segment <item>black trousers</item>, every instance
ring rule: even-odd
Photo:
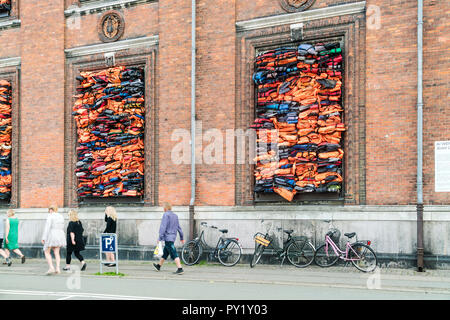
[[[67,249],[66,260],[66,264],[70,265],[69,264],[71,263],[71,260],[72,252],[80,262],[84,260],[83,256],[79,253],[81,252],[77,250],[72,251],[69,249]]]

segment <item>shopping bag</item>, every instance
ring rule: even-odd
[[[154,251],[154,256],[158,257],[159,259],[163,254],[163,249],[161,241],[159,241]]]

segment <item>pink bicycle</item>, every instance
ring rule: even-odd
[[[374,251],[370,246],[371,242],[370,240],[358,241],[356,237],[356,241],[352,243],[348,240],[345,247],[345,251],[340,249],[336,243],[339,243],[340,231],[335,228],[330,228],[330,229],[325,236],[325,244],[322,245],[316,250],[314,258],[315,263],[321,267],[329,267],[337,263],[339,259],[348,262],[350,261],[358,270],[365,272],[370,272],[376,269],[377,263],[377,257]],[[351,239],[357,235],[353,232],[343,234],[349,239]]]

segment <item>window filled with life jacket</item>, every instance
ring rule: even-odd
[[[343,147],[341,141],[345,127],[343,122],[342,87],[342,55],[340,42],[311,44],[303,43],[294,47],[283,47],[262,52],[256,56],[253,80],[256,86],[257,98],[255,111],[256,119],[250,127],[256,130],[255,186],[253,191],[259,194],[275,193],[291,202],[296,194],[305,193],[337,193],[341,191],[343,179],[342,175]]]
[[[0,17],[5,16],[9,16],[11,11],[11,0],[0,0]]]
[[[11,167],[11,154],[12,120],[11,116],[12,112],[12,98],[11,83],[6,80],[0,80],[0,200],[8,202],[11,198],[11,188],[12,184]]]
[[[144,73],[142,68],[120,66],[96,72],[81,72],[77,79],[79,83],[77,90],[76,101],[73,108],[73,115],[76,122],[78,142],[76,150],[77,154],[77,160],[75,174],[78,180],[77,193],[79,199],[107,197],[117,198],[124,197],[142,197],[144,193],[144,130],[145,126]]]

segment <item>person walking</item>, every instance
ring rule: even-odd
[[[114,207],[110,206],[107,206],[105,210],[105,217],[106,227],[103,233],[116,233],[117,225],[117,213]],[[106,261],[112,261],[109,263],[104,265],[111,267],[116,266],[115,261],[114,253],[110,252],[105,253],[106,257]]]
[[[81,271],[84,271],[86,269],[87,265],[83,257],[79,252],[85,250],[85,244],[83,234],[84,229],[80,220],[79,219],[77,211],[72,209],[68,214],[69,222],[67,227],[66,240],[66,266],[62,269],[65,271],[69,271],[71,262],[72,252],[75,256],[81,263]]]
[[[9,266],[11,266],[11,261],[3,248],[4,247],[3,242],[4,244],[4,238],[5,224],[4,222],[5,220],[2,213],[2,215],[0,215],[0,255],[5,258],[5,260],[4,264],[6,264]]]
[[[163,264],[169,255],[176,262],[177,270],[173,273],[179,275],[184,273],[181,263],[174,244],[178,232],[180,236],[180,240],[183,245],[184,243],[184,236],[181,228],[179,224],[178,216],[172,212],[172,208],[170,204],[166,202],[163,206],[164,212],[159,230],[159,234],[158,241],[164,241],[163,255],[160,260],[158,264],[153,263],[153,265],[157,271],[161,271],[160,270]]]
[[[19,249],[18,240],[18,233],[19,219],[15,215],[14,210],[8,208],[7,213],[7,218],[5,221],[5,230],[4,234],[5,244],[5,252],[7,256],[7,262],[9,266],[11,264],[10,255],[10,251],[11,251],[18,255],[21,259],[22,264],[25,263],[26,258]]]
[[[49,214],[48,214],[44,231],[42,238],[42,242],[44,246],[44,254],[49,267],[49,269],[46,273],[46,275],[50,275],[55,273],[60,274],[60,248],[66,246],[66,239],[64,233],[64,218],[58,211],[58,207],[55,205],[51,205],[48,210]],[[56,269],[53,266],[52,258],[51,253],[52,249],[55,257]]]

